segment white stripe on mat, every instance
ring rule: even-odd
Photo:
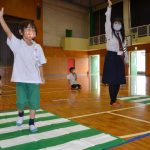
[[[81,150],[94,146],[89,144],[89,143],[84,142],[80,140],[73,140],[73,141],[65,143],[66,144],[61,144],[57,146],[49,147],[42,149],[39,150]]]
[[[76,125],[74,126],[63,128],[53,130],[40,133],[27,135],[18,137],[17,138],[13,138],[5,140],[1,140],[0,143],[1,148],[5,148],[15,146],[22,144],[28,143],[41,140],[43,139],[52,138],[59,136],[64,135],[75,132],[82,131],[89,129],[89,128],[82,125]]]
[[[115,137],[111,137],[113,136],[106,134],[102,133],[94,136],[92,136],[88,137],[79,139],[80,140],[75,140],[62,144],[56,146],[48,147],[41,150],[82,150],[99,144],[104,144],[104,143],[112,141],[118,139]]]
[[[36,122],[36,126],[39,127],[47,126],[48,125],[57,124],[61,123],[70,122],[70,120],[63,118],[58,118],[60,119],[56,119],[43,121]],[[14,126],[3,128],[4,129],[0,130],[0,134],[10,133],[13,132],[21,130],[24,130],[29,128],[29,125],[28,124],[24,124],[21,126]]]
[[[139,102],[149,101],[150,99],[150,98],[147,98],[143,99],[133,100],[133,102],[138,102],[141,103]]]
[[[14,115],[18,114],[18,111],[15,111],[11,112],[2,112],[1,111],[0,116],[10,115]],[[25,113],[29,113],[29,110],[24,110]],[[37,111],[37,112],[42,111],[44,110],[40,109],[38,110]]]
[[[16,121],[16,117],[12,117],[14,118],[10,118],[2,119],[0,120],[0,124],[5,123]],[[37,113],[36,118],[45,117],[54,116],[54,114],[48,113],[44,113],[42,114],[38,114]],[[24,120],[27,119],[29,119],[29,116],[24,116]]]
[[[125,97],[121,97],[119,98],[118,96],[118,99],[123,100],[127,100],[133,98],[134,98],[146,97],[146,94],[145,96],[141,95],[142,96],[133,96]]]

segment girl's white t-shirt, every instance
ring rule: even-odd
[[[11,38],[7,38],[7,43],[10,48],[12,51],[14,55],[14,61],[12,74],[11,81],[14,82],[31,83],[42,83],[41,79],[40,74],[39,66],[46,63],[46,59],[45,57],[42,49],[41,46],[33,41],[33,44],[31,45],[27,45],[27,44],[22,38],[21,40],[17,38],[16,38],[13,34]]]

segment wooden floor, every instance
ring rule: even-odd
[[[57,114],[63,117],[71,119],[90,127],[95,128],[104,132],[109,133],[115,136],[118,136],[124,139],[130,139],[135,137],[139,135],[143,135],[145,133],[150,133],[150,105],[146,104],[145,105],[137,103],[126,102],[120,101],[124,107],[118,108],[112,108],[109,104],[109,100],[108,87],[100,84],[100,80],[99,76],[80,76],[78,79],[82,86],[82,90],[78,91],[71,91],[68,87],[66,79],[62,77],[60,78],[51,78],[47,79],[46,84],[41,86],[41,108],[46,110],[49,112]],[[136,95],[150,95],[150,78],[143,76],[139,76],[135,77],[127,77],[127,84],[121,87],[119,97],[125,96]],[[15,89],[15,85],[13,84],[4,85],[3,91],[5,92],[0,97],[0,111],[12,110],[16,109],[15,98],[16,100]],[[149,142],[150,140],[150,136],[148,136],[130,143],[112,149],[115,150],[150,150],[150,146]]]

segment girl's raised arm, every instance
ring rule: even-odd
[[[0,13],[0,23],[3,29],[4,30],[8,37],[9,38],[11,39],[12,35],[12,33],[10,29],[6,23],[3,17],[4,13],[4,8],[1,8]]]

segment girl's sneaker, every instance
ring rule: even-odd
[[[34,126],[36,125],[30,125],[29,128],[32,133],[34,133],[38,131],[38,129]]]
[[[17,126],[21,126],[23,123],[23,117],[18,117],[16,123]]]

